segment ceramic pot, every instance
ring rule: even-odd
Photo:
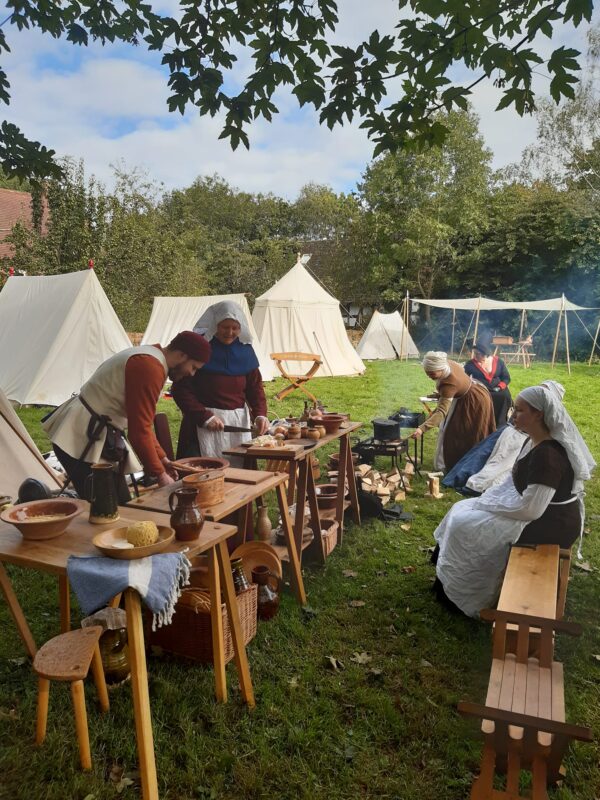
[[[267,506],[262,506],[257,509],[257,516],[255,530],[255,537],[259,540],[269,542],[271,541],[272,528],[272,524],[269,517]]]
[[[320,433],[318,429],[314,428],[309,428],[306,433],[306,438],[316,441],[320,439]]]
[[[130,672],[130,668],[126,627],[112,630],[105,630],[99,640],[99,647],[107,684],[113,684],[120,683],[127,678]]]
[[[232,574],[236,595],[250,588],[250,585],[244,571],[242,558],[237,558],[232,560],[231,561]]]
[[[258,619],[268,620],[275,616],[279,608],[280,602],[281,580],[278,576],[270,572],[269,568],[265,566],[256,566],[252,571],[252,582],[258,584],[257,605]]]
[[[301,428],[299,424],[294,423],[289,426],[287,435],[288,439],[296,439],[301,438]]]
[[[112,463],[96,463],[91,466],[91,474],[86,478],[85,487],[87,498],[90,503],[89,522],[95,524],[105,524],[119,519],[118,502],[115,477],[115,469]]]
[[[169,497],[169,506],[171,510],[170,525],[175,531],[176,540],[185,541],[195,540],[199,535],[204,523],[204,516],[196,501],[197,493],[195,489],[182,488],[172,492]]]

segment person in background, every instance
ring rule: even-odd
[[[425,431],[435,427],[440,428],[434,463],[436,469],[448,471],[475,445],[495,430],[493,407],[489,392],[484,387],[467,376],[461,366],[455,362],[449,361],[446,352],[430,351],[425,356],[422,365],[428,377],[436,382],[437,394],[439,398],[437,408],[412,434],[411,438],[418,439]]]
[[[56,455],[80,496],[86,497],[86,479],[91,473],[92,462],[118,462],[120,471],[115,472],[119,504],[129,502],[130,496],[124,475],[142,469],[162,486],[173,483],[176,474],[155,436],[153,424],[157,404],[167,377],[174,382],[193,376],[210,358],[211,348],[205,338],[191,331],[182,331],[164,348],[157,344],[126,349],[105,360],[82,387],[79,394],[72,397],[55,410],[42,424],[51,441]]]
[[[569,549],[583,530],[583,481],[589,479],[596,464],[579,431],[563,405],[558,384],[548,386],[543,385],[526,388],[517,397],[512,421],[515,427],[528,436],[509,476],[501,484],[491,487],[478,498],[458,502],[448,512],[434,533],[439,549],[436,566],[437,578],[436,589],[439,599],[450,603],[466,615],[477,617],[481,609],[490,607],[497,601],[511,544],[555,544]]]
[[[268,430],[267,406],[258,359],[252,345],[252,338],[245,315],[239,304],[231,301],[222,301],[208,308],[195,325],[194,330],[204,335],[211,345],[212,355],[204,369],[174,385],[171,393],[183,414],[177,452],[177,458],[197,456],[221,457],[224,451],[251,439],[251,433],[224,431],[225,426],[250,428],[253,422],[257,436]]]
[[[504,361],[492,354],[491,335],[482,335],[473,345],[473,358],[464,365],[464,371],[471,377],[485,386],[490,393],[493,405],[496,428],[506,424],[508,413],[512,405],[512,398],[508,386],[510,382],[510,375]]]

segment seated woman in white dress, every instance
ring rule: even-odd
[[[540,385],[523,390],[515,401],[514,425],[528,436],[510,476],[502,483],[485,491],[481,497],[458,502],[450,510],[434,533],[439,549],[436,567],[438,597],[447,600],[466,615],[477,617],[481,609],[493,606],[497,600],[511,545],[517,542],[533,544],[552,543],[569,548],[580,534],[583,526],[583,481],[590,478],[595,462],[577,428],[567,412],[557,392]]]

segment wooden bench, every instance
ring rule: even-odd
[[[459,703],[458,709],[460,714],[481,718],[484,743],[480,774],[471,788],[471,800],[525,800],[519,791],[520,772],[523,768],[532,772],[532,800],[548,800],[547,785],[562,779],[561,763],[571,740],[592,741],[592,735],[588,728],[565,723],[563,665],[553,660],[554,632],[581,635],[581,626],[572,623],[498,610],[483,610],[480,618],[495,624],[493,639],[493,658],[485,706],[466,702]],[[508,625],[517,626],[516,653],[507,648]],[[506,789],[494,789],[496,773],[506,773]],[[532,631],[539,640],[539,657],[530,656]]]

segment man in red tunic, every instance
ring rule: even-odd
[[[174,482],[175,473],[155,436],[153,424],[157,404],[167,377],[174,382],[193,375],[210,359],[211,347],[203,336],[189,331],[180,332],[164,349],[159,345],[133,347],[116,354],[101,364],[77,395],[64,402],[42,425],[52,441],[55,452],[81,497],[86,495],[85,484],[93,463],[104,461],[119,463],[118,495],[120,504],[127,502],[130,498],[124,477],[125,473],[137,471],[143,466],[145,472],[163,486]],[[124,436],[125,428],[128,433],[128,443]]]

